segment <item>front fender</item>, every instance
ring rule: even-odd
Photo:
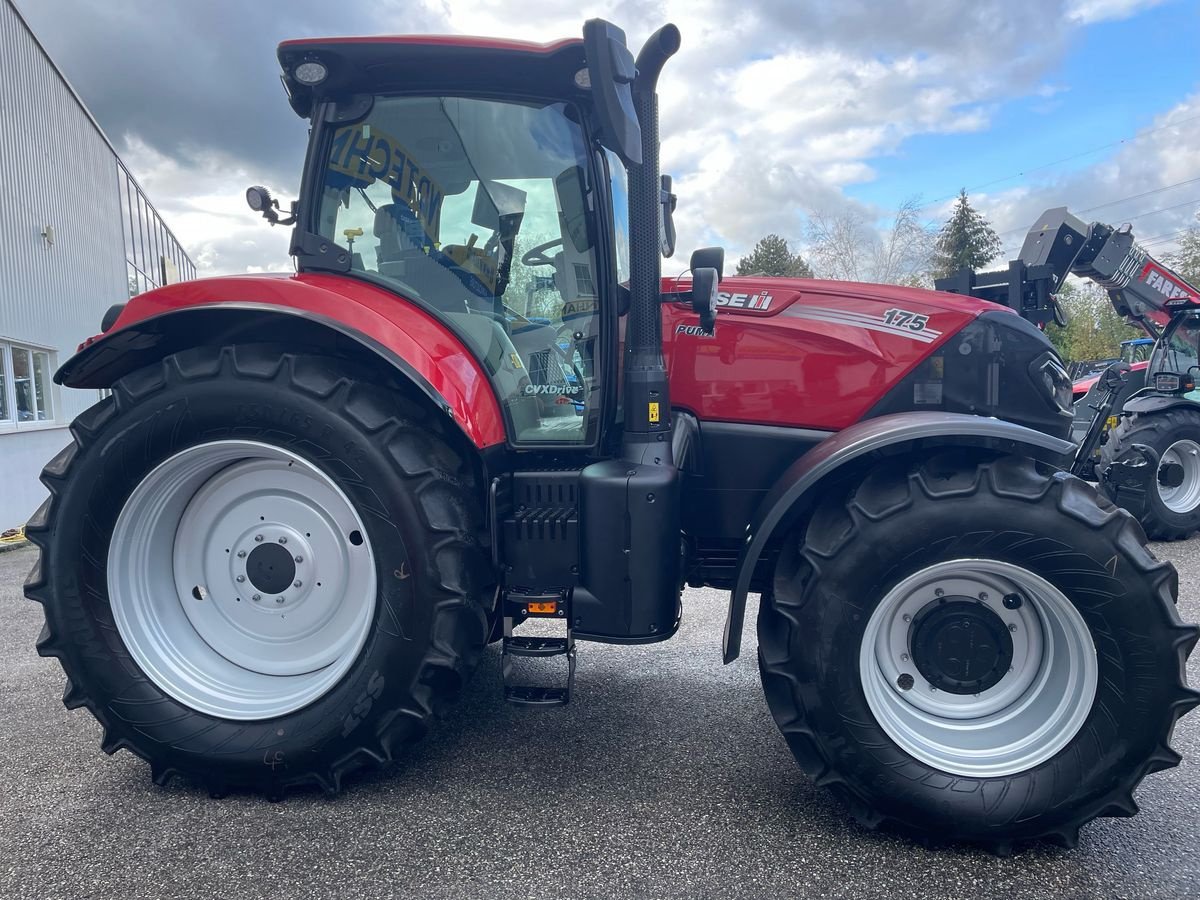
[[[342,276],[303,273],[295,276],[244,276],[195,280],[155,290],[132,299],[106,333],[88,343],[56,372],[55,381],[74,388],[106,388],[126,374],[188,347],[251,341],[305,345],[373,355],[403,375],[452,418],[476,448],[484,448],[505,442],[504,420],[490,380],[466,344],[443,323],[415,304],[380,288]]]
[[[758,561],[772,541],[812,507],[822,487],[833,474],[845,472],[847,466],[865,464],[887,455],[909,452],[926,452],[945,447],[981,448],[1030,457],[1066,468],[1075,450],[1075,444],[1004,420],[955,413],[916,412],[899,413],[861,421],[822,441],[790,466],[765,496],[748,528],[744,546],[740,553],[724,631],[723,652],[725,664],[739,656],[746,601]]]
[[[1134,413],[1145,414],[1155,413],[1170,409],[1183,407],[1200,410],[1200,403],[1186,396],[1151,393],[1132,397],[1123,404],[1120,411],[1124,414]]]

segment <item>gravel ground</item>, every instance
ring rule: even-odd
[[[1181,767],[1149,778],[1136,795],[1143,812],[1134,819],[1105,819],[1087,827],[1076,851],[1037,846],[1005,860],[963,846],[928,850],[895,836],[867,833],[852,824],[837,803],[800,774],[768,714],[757,679],[752,627],[741,660],[725,668],[718,661],[725,595],[709,590],[688,591],[685,624],[671,642],[639,649],[580,644],[576,701],[568,708],[534,712],[508,707],[500,700],[499,656],[490,651],[463,701],[397,773],[362,778],[336,799],[304,794],[279,804],[244,796],[215,801],[187,783],[154,788],[145,765],[125,752],[109,759],[98,750],[99,729],[86,711],[67,712],[60,703],[63,676],[56,661],[38,658],[33,647],[41,622],[40,610],[20,593],[35,552],[27,548],[0,555],[0,778],[0,897],[492,897],[910,897],[953,898],[1193,897],[1200,893],[1196,810],[1200,804],[1200,713],[1183,720],[1173,743],[1186,759]],[[1155,548],[1180,568],[1184,619],[1200,618],[1200,540]],[[1200,683],[1194,658],[1189,679]]]

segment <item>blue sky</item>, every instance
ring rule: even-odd
[[[916,193],[927,203],[956,193],[961,186],[994,194],[1019,185],[1038,184],[1053,186],[1071,173],[1083,173],[1115,155],[1117,141],[1137,149],[1162,137],[1155,133],[1138,140],[1138,131],[1153,128],[1155,118],[1200,88],[1200,7],[1185,0],[1176,0],[1121,20],[1093,23],[1077,33],[1060,65],[1045,72],[1045,95],[1022,95],[996,104],[990,111],[988,128],[964,134],[924,134],[908,139],[895,154],[875,159],[876,180],[847,188],[847,196],[889,210]],[[1132,215],[1196,199],[1190,210],[1200,209],[1200,184],[1190,184],[1150,197],[1106,208],[1103,215]],[[1171,216],[1139,217],[1137,232],[1151,236],[1170,229]],[[1087,194],[1061,198],[1065,205],[1081,208],[1091,204]]]

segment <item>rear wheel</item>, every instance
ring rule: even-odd
[[[1135,522],[1075,477],[1041,472],[1032,461],[1006,457],[980,461],[949,453],[920,463],[900,460],[877,467],[855,488],[832,494],[781,551],[772,594],[764,596],[759,619],[760,661],[769,706],[803,769],[846,801],[858,820],[871,828],[887,823],[915,836],[965,838],[1004,852],[1016,841],[1045,838],[1073,846],[1080,826],[1099,815],[1133,815],[1132,791],[1146,774],[1179,762],[1168,743],[1175,720],[1199,701],[1184,681],[1183,667],[1198,630],[1180,622],[1174,607],[1176,576],[1171,565],[1153,559]]]
[[[1148,445],[1160,455],[1159,472],[1152,490],[1148,491],[1143,508],[1131,510],[1151,538],[1161,540],[1181,540],[1200,529],[1200,408],[1177,407],[1153,413],[1137,413],[1122,418],[1101,449],[1101,470],[1121,457],[1135,444]],[[1123,503],[1124,495],[1118,492],[1115,499],[1118,504]]]
[[[424,410],[344,363],[257,346],[189,350],[127,377],[72,426],[74,440],[42,474],[51,496],[27,528],[41,551],[25,593],[44,605],[46,620],[38,652],[59,658],[69,678],[64,700],[69,707],[87,706],[104,727],[104,750],[128,749],[149,762],[156,782],[184,773],[217,793],[244,787],[278,797],[291,785],[314,784],[332,792],[355,767],[385,763],[425,732],[432,714],[456,693],[484,645],[492,579],[479,540],[481,521],[471,468]]]

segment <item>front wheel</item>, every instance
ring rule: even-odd
[[[1174,606],[1176,572],[1149,554],[1137,524],[1080,480],[1010,457],[975,460],[949,453],[923,462],[903,461],[881,464],[856,487],[832,494],[781,550],[772,594],[764,596],[759,619],[760,661],[768,703],[803,769],[846,801],[859,821],[873,828],[888,823],[912,835],[961,838],[1004,851],[1017,841],[1045,838],[1073,846],[1080,826],[1098,816],[1134,814],[1133,790],[1146,774],[1179,763],[1168,743],[1175,720],[1199,701],[1182,674],[1198,629],[1180,622]]]
[[[1140,507],[1132,510],[1149,536],[1159,540],[1181,540],[1200,529],[1200,404],[1193,407],[1177,407],[1153,413],[1137,413],[1123,417],[1101,448],[1101,470],[1119,459],[1135,444],[1147,445],[1158,453],[1159,470]],[[1120,504],[1125,498],[1119,491],[1114,499]]]

